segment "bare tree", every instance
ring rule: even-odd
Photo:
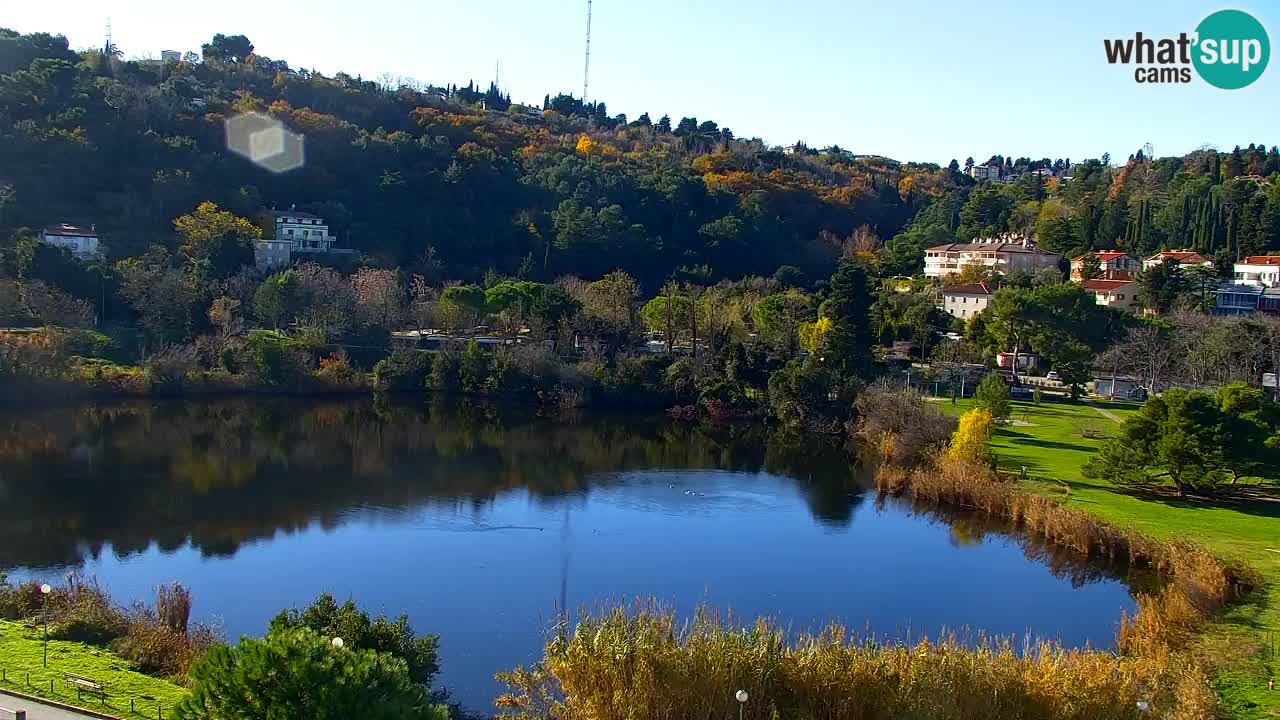
[[[358,318],[364,323],[393,331],[404,313],[404,292],[401,285],[399,271],[366,267],[359,270],[352,276],[351,283],[355,299]]]
[[[1280,317],[1272,315],[1263,315],[1258,318],[1260,330],[1260,340],[1261,352],[1265,360],[1265,366],[1272,373],[1276,375],[1277,381],[1272,390],[1273,399],[1280,402]]]
[[[1147,325],[1130,329],[1123,339],[1111,346],[1094,361],[1094,369],[1111,372],[1113,376],[1117,374],[1126,374],[1136,377],[1140,387],[1152,394],[1160,388],[1175,365],[1175,359],[1170,350],[1170,333],[1158,327]]]

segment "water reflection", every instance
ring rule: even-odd
[[[194,589],[196,619],[220,616],[229,636],[262,633],[271,615],[327,591],[394,614],[406,611],[418,629],[442,634],[442,680],[467,706],[485,711],[499,690],[492,673],[536,659],[547,623],[559,609],[652,595],[684,612],[703,601],[746,617],[769,614],[796,628],[814,627],[834,618],[876,634],[899,637],[944,629],[1056,637],[1071,645],[1110,646],[1121,611],[1133,609],[1125,568],[1098,565],[1019,536],[985,517],[911,508],[897,501],[876,501],[846,446],[774,433],[760,426],[694,427],[651,416],[587,416],[576,422],[550,422],[524,412],[473,406],[247,399],[210,402],[141,403],[0,413],[0,568],[21,577],[52,576],[72,566],[97,577],[122,601],[147,597],[158,583],[179,579]]]
[[[368,401],[316,402],[244,399],[204,403],[141,403],[0,413],[0,567],[69,566],[98,555],[107,544],[119,555],[141,552],[153,544],[170,551],[189,543],[206,556],[232,556],[243,544],[318,523],[331,528],[352,507],[396,509],[439,501],[485,505],[504,492],[519,488],[541,498],[560,498],[617,482],[622,470],[663,468],[768,471],[795,479],[816,521],[836,527],[848,524],[864,487],[839,444],[798,440],[754,426],[698,427],[671,423],[660,417],[627,415],[595,416],[580,422],[549,422],[523,412],[476,405],[415,405]]]

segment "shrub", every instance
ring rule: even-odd
[[[302,376],[306,374],[306,364],[289,337],[277,331],[261,330],[253,330],[245,341],[245,348],[252,362],[259,380],[267,384],[279,386],[294,384]]]
[[[361,384],[361,373],[351,365],[345,351],[338,351],[320,359],[318,369],[314,372],[315,377],[327,385],[335,387],[353,387]]]
[[[373,368],[375,389],[384,392],[406,392],[419,391],[425,388],[432,371],[432,354],[423,351],[398,349],[377,363]]]
[[[180,389],[186,376],[191,372],[199,368],[199,358],[196,348],[191,345],[165,347],[148,357],[144,365],[146,376],[153,388],[161,390],[175,390]]]
[[[768,384],[768,399],[771,412],[783,425],[795,428],[805,428],[825,432],[838,432],[847,414],[847,406],[834,399],[833,394],[841,385],[835,372],[812,360],[806,361],[793,360],[770,376]]]
[[[883,379],[867,387],[854,402],[857,418],[855,433],[861,440],[877,450],[884,461],[900,463],[913,463],[924,459],[933,450],[945,445],[956,427],[956,421],[945,415],[913,388],[895,386]]]
[[[486,389],[489,378],[491,365],[490,358],[480,347],[476,341],[471,340],[459,357],[458,374],[460,387],[467,392],[479,393]]]
[[[133,663],[140,672],[163,677],[173,677],[185,674],[214,647],[221,643],[220,635],[211,628],[197,624],[185,630],[179,630],[150,608],[136,606],[130,611],[126,634],[111,645],[114,652]]]
[[[975,392],[975,407],[986,409],[994,422],[1003,422],[1008,418],[1010,411],[1010,397],[1009,390],[1003,379],[997,373],[988,373],[979,384]]]
[[[195,683],[192,694],[174,709],[177,720],[225,720],[229,718],[306,718],[310,720],[345,720],[356,717],[371,720],[448,720],[448,707],[431,703],[424,688],[411,680],[404,661],[392,655],[348,647],[332,648],[329,638],[303,628],[269,634],[265,639],[243,638],[236,647],[217,646],[190,672]]]
[[[434,390],[448,392],[460,388],[460,359],[456,352],[450,347],[435,354],[432,361],[430,376],[430,385]]]
[[[325,593],[309,606],[301,610],[296,609],[280,612],[269,624],[269,634],[276,634],[301,629],[309,630],[326,637],[341,637],[351,648],[369,650],[392,655],[404,661],[410,676],[414,681],[429,686],[438,668],[438,636],[429,634],[419,637],[409,625],[406,614],[392,621],[384,616],[372,618],[350,600],[339,606],[332,595]]]

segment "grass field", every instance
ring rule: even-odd
[[[1213,550],[1223,557],[1244,561],[1262,573],[1266,585],[1249,603],[1237,606],[1211,624],[1200,640],[1200,649],[1221,669],[1214,680],[1220,696],[1233,717],[1243,719],[1280,718],[1280,690],[1268,691],[1268,679],[1280,676],[1280,660],[1275,655],[1280,646],[1280,492],[1214,502],[1170,496],[1144,497],[1125,493],[1107,483],[1083,478],[1081,466],[1103,441],[1094,435],[1112,435],[1119,426],[1097,409],[1104,409],[1123,419],[1137,411],[1137,404],[1099,402],[1096,407],[1085,404],[1014,402],[1011,418],[1019,423],[998,428],[991,443],[1002,471],[1017,472],[1025,465],[1032,490],[1069,496],[1069,502],[1115,524],[1135,528],[1156,537],[1184,536]],[[938,405],[947,413],[959,414],[972,405],[972,401],[942,402]]]
[[[0,621],[0,668],[3,672],[0,688],[53,699],[66,704],[84,707],[124,718],[157,718],[159,708],[167,718],[173,706],[187,694],[186,690],[174,684],[130,670],[127,662],[105,650],[80,643],[50,640],[48,648],[48,669],[42,667],[42,632],[40,627],[28,627],[21,623]],[[64,682],[63,672],[69,672],[88,677],[102,683],[106,690],[106,704],[86,694],[81,697]],[[50,680],[54,680],[54,690],[50,694]]]

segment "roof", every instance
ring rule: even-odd
[[[282,216],[299,218],[302,219],[324,219],[317,215],[294,210],[282,211],[277,211],[273,210],[272,214],[277,217],[282,217]]]
[[[1257,255],[1246,257],[1241,264],[1260,265],[1275,265],[1280,266],[1280,255]]]
[[[1117,251],[1101,251],[1092,253],[1101,261],[1104,262],[1129,255],[1128,253]],[[1082,261],[1088,254],[1079,256],[1072,259],[1073,262]]]
[[[97,237],[98,235],[94,226],[83,226],[64,223],[46,226],[43,229],[46,234],[57,235],[82,236],[88,236]]]
[[[969,251],[1001,252],[1008,253],[1020,253],[1057,256],[1056,254],[1041,250],[1035,247],[1025,247],[1019,243],[951,243],[943,245],[930,247],[926,251],[964,252]]]
[[[1195,251],[1189,250],[1179,250],[1175,251],[1162,251],[1148,258],[1149,261],[1168,259],[1174,259],[1182,263],[1199,263],[1208,262],[1208,259]]]
[[[1137,280],[1114,280],[1093,279],[1081,281],[1081,286],[1087,289],[1100,290],[1114,290],[1122,288],[1126,286],[1136,284]]]
[[[985,282],[979,282],[977,283],[967,283],[948,287],[943,290],[944,295],[989,295],[993,293]]]

